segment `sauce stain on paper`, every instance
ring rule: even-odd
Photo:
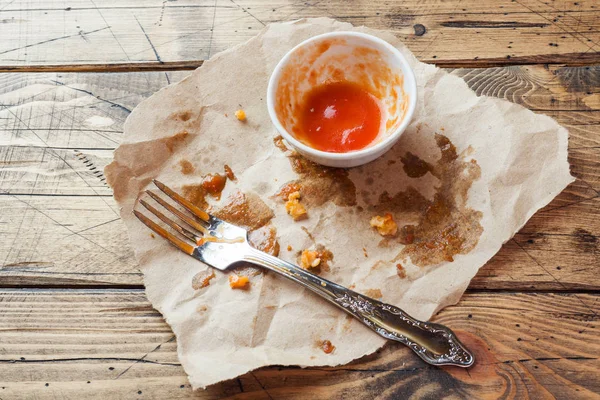
[[[482,213],[472,209],[466,205],[468,192],[474,181],[481,177],[480,167],[474,159],[466,161],[463,156],[471,153],[472,149],[468,148],[462,156],[458,154],[456,148],[449,138],[440,134],[435,134],[435,140],[441,156],[435,163],[431,163],[410,152],[400,157],[404,171],[410,178],[418,178],[430,173],[441,181],[432,200],[428,199],[412,186],[391,196],[386,190],[380,195],[377,204],[371,206],[368,211],[374,214],[388,212],[393,213],[397,222],[407,221],[400,228],[394,238],[381,240],[379,247],[390,247],[396,243],[404,245],[394,262],[409,257],[414,264],[423,267],[453,261],[456,255],[469,253],[476,245],[483,231],[481,224]],[[299,175],[299,179],[286,183],[274,196],[282,198],[291,191],[299,191],[308,207],[316,207],[330,201],[339,206],[356,206],[356,188],[349,176],[348,170],[322,166],[306,159],[294,151],[289,151],[277,137],[274,144],[287,153],[293,170]],[[402,277],[406,274],[399,269],[398,276]],[[367,181],[373,180],[373,177],[368,177]]]
[[[439,179],[440,184],[432,200],[428,200],[415,189],[411,187],[392,196],[385,192],[381,195],[378,206],[373,208],[387,210],[397,214],[396,221],[411,219],[414,223],[402,226],[395,240],[405,245],[395,260],[401,260],[409,256],[413,264],[422,267],[453,261],[456,255],[469,253],[476,245],[483,231],[481,224],[482,213],[467,206],[467,194],[474,181],[481,177],[481,170],[475,159],[467,161],[458,155],[456,148],[446,135],[435,134],[435,140],[442,156],[436,163],[430,163],[411,153],[406,153],[401,159],[404,170],[409,177],[416,178],[429,173]],[[399,276],[403,277],[404,273],[399,270]]]
[[[303,202],[308,208],[320,206],[330,201],[339,206],[352,206],[356,205],[356,189],[346,169],[328,167],[320,165],[308,160],[295,152],[291,152],[288,157],[292,167],[293,171],[300,175],[300,179],[285,183],[282,188],[274,195],[283,199],[287,199],[286,195],[299,190]]]

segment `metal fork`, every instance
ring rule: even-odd
[[[158,181],[154,180],[155,186],[186,211],[182,211],[152,191],[145,191],[155,202],[178,218],[178,222],[168,217],[143,199],[138,200],[140,204],[180,235],[173,234],[137,210],[132,211],[136,217],[156,233],[170,241],[175,247],[214,268],[225,270],[232,265],[242,261],[249,262],[280,274],[312,291],[356,318],[365,325],[385,338],[405,344],[427,363],[434,365],[452,365],[469,368],[474,362],[474,358],[451,330],[443,325],[416,320],[399,308],[370,298],[313,274],[304,269],[258,250],[249,245],[246,230],[217,218],[196,206],[177,193]]]

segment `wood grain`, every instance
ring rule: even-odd
[[[599,398],[600,332],[598,325],[600,283],[596,270],[600,262],[600,6],[596,0],[496,0],[406,1],[184,0],[54,0],[50,2],[0,0],[0,72],[38,72],[0,74],[0,387],[0,399],[111,398],[291,399],[416,398]],[[174,334],[143,296],[142,281],[115,204],[101,174],[122,136],[123,121],[137,104],[162,87],[183,78],[213,54],[254,36],[266,23],[321,15],[398,34],[420,60],[449,68],[468,67],[449,71],[466,80],[475,93],[503,98],[552,117],[570,130],[569,158],[576,181],[528,222],[475,277],[459,305],[447,308],[433,318],[453,328],[476,354],[478,364],[470,370],[428,367],[403,346],[393,344],[352,364],[334,368],[267,367],[193,393],[177,358]]]
[[[3,261],[0,271],[0,285],[12,287],[29,286],[63,286],[68,285],[141,286],[141,276],[130,245],[125,227],[118,216],[118,209],[113,199],[95,196],[6,196],[0,196],[0,208],[2,209],[0,251]]]
[[[1,290],[0,299],[0,396],[7,399],[50,398],[129,398],[274,399],[353,399],[358,392],[365,398],[396,399],[409,397],[496,398],[500,397],[541,398],[552,396],[559,398],[590,398],[600,390],[597,372],[600,367],[600,330],[598,318],[600,302],[597,294],[533,294],[515,293],[466,295],[457,306],[446,308],[434,319],[455,329],[476,353],[477,365],[469,370],[450,368],[440,369],[428,366],[403,346],[390,344],[376,354],[345,366],[303,369],[278,367],[264,368],[193,394],[177,359],[175,338],[158,313],[152,309],[141,291],[92,290]]]
[[[0,207],[0,287],[61,287],[85,285],[89,287],[141,287],[142,281],[110,191],[103,182],[102,170],[111,159],[112,150],[121,140],[123,122],[135,105],[166,84],[182,79],[188,72],[160,72],[99,74],[0,74]],[[471,290],[524,290],[591,291],[599,288],[595,267],[600,264],[598,241],[600,234],[599,198],[600,144],[599,67],[523,66],[485,69],[457,69],[450,72],[465,79],[477,94],[504,98],[555,118],[570,130],[570,158],[573,174],[579,178],[539,213],[484,267],[471,283]],[[49,100],[59,102],[51,106]]]
[[[41,3],[24,0],[6,0],[1,4],[0,37],[11,39],[0,42],[0,70],[23,66],[25,70],[45,65],[125,64],[140,63],[143,69],[152,64],[161,69],[163,63],[185,63],[201,61],[220,51],[249,39],[268,23],[302,18],[327,16],[352,23],[390,31],[401,37],[421,60],[447,66],[488,66],[514,64],[557,63],[579,65],[599,62],[600,25],[600,7],[595,0],[566,1],[512,0],[484,1],[470,0],[434,1],[364,1],[278,0],[266,2],[259,0],[183,0],[172,2],[159,0],[127,1],[105,0],[57,0],[50,3]]]
[[[87,73],[91,72],[102,73],[136,72],[153,71],[168,71],[193,70],[199,67],[203,64],[203,60],[197,60],[193,61],[183,61],[163,62],[159,63],[153,62],[143,62],[115,63],[107,64],[103,63],[85,64],[60,64],[38,65],[33,64],[29,65],[0,66],[0,73],[11,72],[27,73],[32,72],[70,72]]]

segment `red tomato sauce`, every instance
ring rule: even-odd
[[[315,149],[330,152],[343,153],[363,149],[371,143],[379,134],[381,123],[381,111],[378,100],[374,96],[357,84],[343,81],[323,84],[312,89],[307,93],[304,106],[300,109],[298,139]]]

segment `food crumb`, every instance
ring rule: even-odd
[[[318,267],[321,262],[321,260],[318,256],[318,252],[317,251],[307,250],[303,250],[301,256],[301,267],[308,270],[314,268]]]
[[[155,237],[154,233],[150,233],[150,237],[154,239]]]
[[[233,274],[229,276],[229,284],[232,289],[245,289],[248,287],[249,283],[249,278],[246,276],[239,276],[235,274]]]
[[[386,213],[384,217],[378,216],[373,217],[370,221],[370,225],[376,228],[379,234],[383,236],[392,236],[396,235],[398,228],[396,223],[393,218],[393,217],[390,213]]]
[[[285,204],[285,208],[288,214],[296,221],[304,219],[307,217],[307,212],[304,206],[299,202],[300,196],[300,191],[295,191],[297,192],[289,193],[288,200]]]
[[[235,112],[235,114],[236,118],[240,121],[246,121],[246,114],[244,110],[240,109]]]
[[[287,247],[287,251],[292,251],[293,249],[291,245],[288,245]]]
[[[404,268],[401,264],[397,264],[396,266],[397,270],[397,275],[402,279],[406,278],[406,272]]]
[[[328,340],[325,340],[321,342],[321,349],[322,349],[324,353],[329,354],[333,352],[335,350],[335,346]]]
[[[362,248],[365,259],[366,257],[367,259],[368,255],[367,251],[365,247]]]
[[[299,253],[298,261],[298,265],[305,269],[310,269],[312,273],[318,274],[322,271],[330,271],[329,262],[333,260],[333,253],[325,248],[323,245],[318,244],[314,250],[310,250],[306,249]]]
[[[225,174],[228,179],[234,181],[236,180],[236,176],[234,175],[233,171],[229,165],[225,164],[224,167]]]
[[[208,307],[206,305],[202,304],[197,307],[197,312],[204,312],[208,310]]]
[[[296,182],[292,182],[287,184],[279,190],[279,192],[274,196],[279,197],[284,201],[288,201],[289,195],[295,192],[299,192],[301,190],[301,186]]]

